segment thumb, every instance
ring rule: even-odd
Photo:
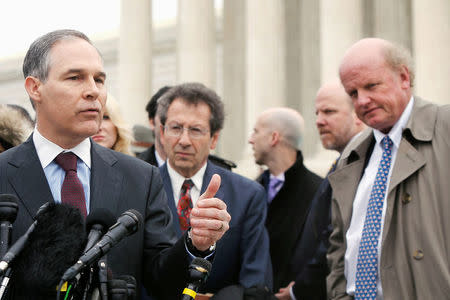
[[[221,178],[218,174],[214,174],[211,179],[207,188],[203,194],[198,198],[201,199],[213,198],[217,192],[220,187],[221,182]]]

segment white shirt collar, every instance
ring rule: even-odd
[[[154,151],[155,157],[159,168],[159,166],[162,166],[165,162],[165,160],[163,160],[156,149],[155,147]]]
[[[402,138],[402,133],[410,117],[412,110],[414,102],[414,98],[412,97],[411,97],[409,102],[403,112],[401,116],[394,126],[390,131],[388,134],[389,137],[392,141],[396,148],[398,148]],[[375,129],[373,130],[377,145],[378,144],[379,144],[385,135],[385,134],[378,130]]]
[[[170,178],[172,185],[173,191],[175,195],[178,195],[185,180],[190,178],[185,178],[185,177],[180,174],[172,168],[170,163],[167,160],[167,167]],[[193,181],[195,187],[199,191],[201,191],[203,179],[206,169],[207,163],[205,163],[194,176],[193,175],[190,179]]]
[[[67,152],[72,152],[78,156],[90,169],[91,166],[91,157],[90,153],[91,145],[89,138],[84,139],[82,142],[73,148],[69,149],[64,149],[47,139],[41,135],[36,127],[35,127],[33,135],[33,141],[40,161],[43,168],[47,167],[54,159],[58,154],[64,151]]]

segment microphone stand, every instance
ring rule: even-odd
[[[98,266],[99,291],[100,299],[103,300],[108,300],[108,296],[107,283],[108,280],[107,275],[107,257],[105,254],[98,262],[97,266]]]

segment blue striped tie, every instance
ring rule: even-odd
[[[369,200],[368,206],[360,243],[358,256],[356,276],[356,280],[355,299],[376,299],[377,293],[378,261],[377,247],[381,229],[381,225],[383,202],[385,196],[388,176],[392,158],[391,151],[393,141],[386,135],[382,140],[383,152]]]

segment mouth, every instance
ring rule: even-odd
[[[93,137],[92,135],[92,140],[95,140],[93,141],[98,142],[104,140],[104,136],[100,135],[94,135]]]

